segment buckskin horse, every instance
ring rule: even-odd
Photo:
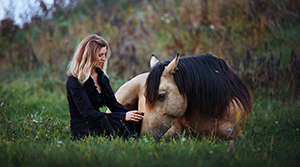
[[[175,136],[177,133],[182,134],[184,130],[189,134],[215,135],[221,138],[226,139],[230,137],[237,137],[242,138],[243,132],[247,117],[251,112],[252,108],[250,94],[246,86],[239,76],[233,72],[229,65],[222,59],[210,54],[204,54],[202,55],[188,56],[179,58],[178,54],[172,61],[157,62],[149,73],[142,74],[128,82],[130,83],[136,80],[140,80],[138,88],[135,84],[132,92],[138,91],[138,93],[130,93],[130,89],[126,88],[128,94],[137,97],[140,111],[145,111],[141,134],[147,134],[152,135],[156,138],[163,136]],[[121,87],[116,94],[118,100],[118,92],[122,92]],[[124,83],[129,87],[134,84]],[[119,102],[123,104],[124,100]]]

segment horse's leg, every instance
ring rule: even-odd
[[[173,125],[163,136],[164,137],[170,136],[174,137],[178,134],[182,134],[183,132],[183,128],[181,124],[179,118]]]

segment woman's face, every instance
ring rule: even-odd
[[[107,47],[105,46],[106,47],[102,47],[99,52],[97,56],[97,62],[96,67],[101,68],[102,70],[105,61],[106,59],[107,51]]]

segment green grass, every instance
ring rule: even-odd
[[[93,137],[80,141],[72,141],[69,125],[69,115],[64,86],[65,80],[60,80],[50,75],[47,71],[42,69],[31,73],[11,74],[2,74],[0,78],[2,82],[0,88],[0,103],[5,103],[0,108],[0,158],[1,166],[125,166],[257,166],[297,166],[300,162],[300,105],[299,101],[292,104],[284,103],[272,98],[253,98],[253,112],[252,117],[247,123],[245,130],[245,137],[241,140],[235,139],[228,141],[206,137],[198,138],[186,135],[181,136],[177,139],[163,139],[157,142],[151,136],[146,136],[136,139],[130,139],[98,137]],[[111,83],[116,90],[123,82],[111,76]]]
[[[163,1],[147,3],[136,1],[103,1],[105,10],[100,12],[97,0],[84,1],[78,6],[68,10],[58,8],[51,19],[42,23],[27,25],[24,29],[20,29],[15,33],[14,29],[1,29],[0,48],[1,62],[0,89],[0,111],[0,167],[13,166],[223,166],[268,166],[272,167],[287,166],[298,166],[300,162],[300,99],[296,89],[297,77],[293,80],[289,78],[291,49],[295,49],[295,53],[299,53],[299,13],[294,2],[273,0],[268,2],[255,1],[247,4],[239,1],[214,1],[206,8],[209,12],[206,16],[210,22],[206,23],[201,21],[202,15],[199,11],[199,1]],[[125,41],[134,36],[134,44],[138,58],[141,63],[135,67],[135,72],[149,71],[149,67],[143,64],[149,61],[149,55],[156,54],[160,60],[171,59],[178,51],[180,55],[197,54],[210,52],[220,57],[232,58],[237,65],[246,57],[246,47],[254,53],[250,56],[255,60],[265,55],[269,59],[270,49],[276,60],[282,55],[278,73],[279,85],[277,90],[276,81],[266,83],[263,76],[249,77],[258,80],[262,82],[254,92],[252,117],[246,124],[244,139],[240,140],[235,139],[227,141],[223,141],[219,139],[199,138],[183,135],[176,139],[163,139],[157,142],[150,136],[126,140],[119,138],[92,137],[82,141],[72,141],[69,124],[70,118],[66,96],[65,83],[67,78],[64,74],[67,65],[75,48],[83,37],[93,33],[99,33],[104,36],[111,45],[114,56],[110,61],[109,71],[111,84],[115,92],[125,81],[128,69],[117,64],[122,64],[118,58],[118,50],[125,46]],[[252,74],[264,72],[267,66],[261,70],[257,67],[247,69]],[[39,63],[31,57],[30,47],[34,51]],[[166,23],[166,18],[170,19],[170,23]],[[137,33],[131,34],[132,28]],[[288,81],[294,81],[289,86]],[[121,22],[121,29],[117,26]],[[209,28],[212,23],[214,29]],[[163,15],[169,13],[168,17]],[[273,15],[277,18],[269,17]],[[100,111],[105,112],[105,108]]]

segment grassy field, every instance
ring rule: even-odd
[[[0,167],[21,166],[223,166],[287,167],[300,166],[300,64],[299,1],[260,0],[248,1],[233,0],[223,1],[192,0],[152,1],[122,0],[77,0],[65,8],[61,8],[65,1],[59,1],[47,10],[41,2],[40,16],[33,16],[30,22],[19,28],[10,17],[0,21],[0,133]],[[135,139],[107,138],[103,137],[91,138],[81,141],[72,141],[69,124],[70,120],[66,96],[65,83],[67,78],[65,74],[67,65],[72,56],[77,45],[86,36],[95,33],[101,35],[110,43],[113,55],[110,59],[108,72],[113,89],[116,90],[127,80],[138,74],[149,70],[148,62],[152,53],[156,54],[161,61],[170,59],[179,52],[181,56],[197,54],[211,53],[225,59],[242,78],[252,91],[253,113],[246,125],[244,139],[223,141],[217,138],[182,135],[177,139],[164,139],[156,142],[150,135]],[[50,10],[55,11],[49,20],[48,15]],[[7,12],[13,14],[13,8],[9,8]]]
[[[69,126],[69,115],[65,92],[65,79],[58,79],[48,74],[48,70],[41,69],[28,73],[10,73],[1,75],[0,98],[1,108],[0,119],[0,159],[2,167],[13,166],[257,166],[298,166],[300,162],[300,105],[299,101],[291,103],[278,101],[274,98],[253,98],[253,110],[252,117],[247,123],[245,131],[245,137],[241,140],[236,139],[225,141],[216,138],[206,137],[199,138],[183,135],[176,139],[163,139],[157,142],[151,136],[144,136],[140,138],[126,140],[119,138],[111,138],[99,137],[91,138],[81,141],[72,141]],[[111,82],[115,91],[124,81],[117,80],[112,77]]]

